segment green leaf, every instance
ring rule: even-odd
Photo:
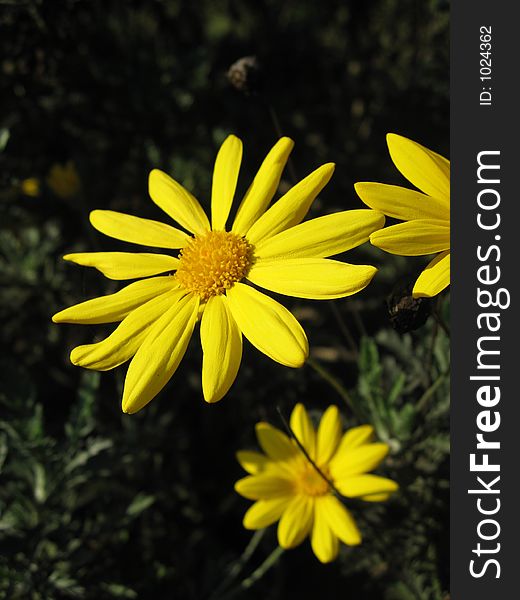
[[[34,466],[34,497],[39,504],[43,503],[47,499],[46,480],[46,474],[43,465],[36,463]]]
[[[138,598],[138,594],[135,591],[128,587],[117,583],[103,583],[102,586],[104,590],[116,598],[124,598],[133,599]]]
[[[128,507],[126,512],[128,516],[135,518],[136,517],[152,505],[156,500],[155,496],[139,493],[134,499]]]
[[[0,128],[0,152],[4,151],[6,147],[10,137],[10,133],[9,129],[5,128]]]

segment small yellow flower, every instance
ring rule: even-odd
[[[66,255],[65,259],[80,265],[95,267],[110,279],[120,280],[142,278],[114,294],[87,301],[54,314],[53,321],[89,324],[121,322],[112,334],[102,342],[76,347],[71,354],[71,361],[76,365],[99,370],[111,369],[132,359],[127,372],[122,402],[124,411],[132,413],[141,409],[164,387],[179,365],[198,319],[203,353],[202,374],[203,395],[207,402],[216,402],[226,394],[235,379],[242,358],[242,334],[258,349],[272,359],[288,367],[301,367],[308,356],[308,341],[300,324],[287,309],[255,288],[253,284],[278,293],[301,298],[326,299],[345,297],[360,291],[369,283],[377,270],[372,266],[347,264],[324,258],[347,250],[368,241],[370,233],[384,225],[384,215],[367,209],[339,212],[301,223],[316,197],[330,179],[335,165],[329,163],[321,166],[297,184],[268,209],[293,145],[289,138],[280,139],[266,157],[239,207],[230,230],[226,230],[241,163],[242,143],[236,136],[229,136],[219,150],[214,167],[211,208],[211,224],[197,200],[177,182],[157,169],[150,173],[149,190],[152,200],[190,234],[163,223],[108,210],[94,210],[90,215],[91,224],[100,232],[123,241],[160,248],[179,249],[178,256],[160,253],[96,252]]]
[[[241,451],[237,453],[238,462],[250,474],[235,484],[236,491],[247,499],[256,501],[246,512],[243,522],[245,528],[254,530],[264,528],[279,520],[277,532],[280,546],[287,549],[297,546],[310,534],[313,552],[321,562],[326,563],[336,559],[340,541],[348,545],[361,544],[361,535],[352,516],[335,494],[335,490],[347,498],[359,498],[367,501],[378,502],[386,500],[399,486],[390,479],[368,473],[377,467],[388,453],[388,444],[372,442],[373,428],[368,425],[352,428],[343,435],[338,409],[334,406],[328,406],[316,432],[303,405],[298,403],[291,414],[290,425],[292,431],[320,471],[308,459],[296,443],[281,431],[264,422],[257,423],[256,430],[258,441],[265,454],[252,451]]]
[[[47,184],[56,196],[65,200],[72,198],[77,195],[80,190],[81,186],[80,178],[75,165],[73,161],[69,161],[64,164],[53,164],[49,172],[46,179]]]
[[[29,197],[38,197],[41,191],[40,184],[40,179],[33,177],[22,180],[20,184],[20,189],[23,194]]]
[[[395,134],[387,134],[387,141],[391,157],[398,170],[422,192],[397,186],[378,183],[356,183],[355,188],[362,201],[370,207],[405,222],[385,228],[372,234],[370,240],[372,244],[390,253],[405,256],[416,256],[438,253],[436,257],[428,264],[415,283],[413,290],[413,297],[433,297],[450,285],[450,164],[447,159],[411,140]]]

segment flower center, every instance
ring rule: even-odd
[[[316,470],[312,465],[306,462],[305,466],[299,475],[298,482],[299,491],[308,496],[322,496],[328,494],[330,491],[330,485]],[[327,467],[321,466],[319,467],[324,476],[330,479]]]
[[[179,255],[180,263],[176,273],[177,280],[186,289],[199,295],[204,302],[211,297],[222,294],[247,275],[252,263],[253,246],[242,237],[230,232],[220,231],[209,231],[201,235],[196,236],[181,250]]]

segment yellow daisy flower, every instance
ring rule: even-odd
[[[406,222],[385,228],[372,234],[370,240],[372,244],[390,253],[405,256],[417,256],[438,253],[436,257],[428,264],[415,283],[413,290],[413,297],[433,297],[450,285],[450,164],[447,159],[415,142],[404,137],[394,134],[387,134],[387,143],[391,157],[398,170],[422,192],[397,186],[378,183],[355,183],[356,191],[365,204],[389,216]]]
[[[25,195],[31,197],[39,197],[41,190],[40,182],[38,178],[32,177],[21,181],[20,186],[21,192]]]
[[[91,225],[104,234],[127,242],[180,251],[177,256],[160,253],[101,252],[70,254],[63,258],[80,265],[95,267],[111,280],[142,279],[113,294],[87,301],[54,314],[53,321],[88,324],[121,322],[112,334],[102,342],[76,347],[71,354],[71,361],[76,365],[98,370],[111,369],[131,359],[126,377],[122,402],[124,412],[133,413],[141,409],[164,387],[179,365],[198,319],[203,353],[202,374],[203,395],[207,402],[216,402],[224,396],[235,379],[241,360],[243,335],[259,350],[277,362],[290,367],[301,367],[308,356],[308,341],[300,324],[287,309],[249,284],[257,285],[271,291],[300,298],[325,299],[345,297],[360,291],[370,282],[376,271],[372,266],[347,264],[325,258],[367,242],[370,233],[383,225],[385,216],[367,209],[339,212],[301,223],[314,200],[332,176],[334,164],[325,164],[306,177],[268,208],[293,145],[289,138],[281,138],[267,155],[239,207],[230,231],[226,227],[236,187],[242,155],[242,143],[236,136],[229,136],[219,150],[214,167],[211,204],[211,224],[197,200],[177,182],[157,169],[150,173],[149,190],[152,200],[189,233],[159,222],[108,210],[94,210],[90,215]]]
[[[298,545],[310,534],[312,550],[321,562],[326,563],[335,559],[339,550],[339,541],[349,545],[361,544],[361,535],[351,514],[337,496],[337,492],[345,497],[377,502],[386,500],[398,487],[395,482],[387,478],[367,473],[377,467],[388,453],[388,444],[372,442],[373,428],[368,425],[352,428],[343,435],[338,409],[332,405],[325,412],[316,432],[303,405],[298,403],[291,414],[290,428],[318,469],[308,459],[294,440],[281,431],[264,422],[257,423],[256,434],[264,454],[252,451],[241,451],[237,453],[238,462],[250,474],[236,483],[235,490],[245,498],[256,501],[245,514],[243,524],[246,529],[262,529],[279,520],[277,532],[280,546],[288,550]]]
[[[47,184],[52,191],[59,197],[65,200],[72,198],[77,195],[81,188],[81,183],[76,166],[73,161],[70,160],[65,164],[54,163],[50,169],[46,179]]]

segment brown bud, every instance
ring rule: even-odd
[[[260,90],[261,86],[261,72],[259,64],[255,56],[247,56],[239,59],[230,66],[227,72],[227,79],[234,88],[248,96],[257,94]]]

